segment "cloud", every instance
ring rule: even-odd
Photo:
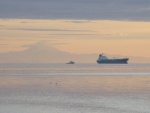
[[[150,11],[150,7],[146,8],[140,9],[140,11]]]
[[[0,44],[0,46],[8,46],[10,44]]]
[[[67,21],[67,20],[64,22],[75,23],[80,23],[78,24],[85,23],[96,23],[96,22],[88,20],[71,20]]]
[[[71,43],[52,43],[52,45],[64,45],[69,44]]]
[[[142,10],[145,9],[149,9],[150,7],[150,0],[100,0],[0,0],[0,18],[24,18],[45,19],[84,19],[88,20],[92,19],[105,20],[133,20],[150,21],[150,19],[149,10]]]
[[[51,31],[55,32],[59,31],[60,32],[66,32],[64,31],[71,32],[95,32],[97,31],[87,30],[78,30],[64,29],[53,29],[39,28],[6,28],[4,29],[11,30],[16,30],[29,31]]]
[[[26,24],[24,23],[29,23],[24,21],[20,23]]]

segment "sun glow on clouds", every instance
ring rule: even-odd
[[[116,54],[134,56],[145,56],[150,57],[150,52],[147,51],[150,50],[150,45],[149,47],[150,41],[150,22],[136,22],[122,21],[100,20],[89,20],[91,21],[83,20],[45,20],[23,19],[11,19],[5,20],[1,19],[0,22],[0,41],[0,50],[1,52],[5,52],[22,51],[28,48],[28,47],[24,45],[33,45],[39,42],[48,42],[56,48],[62,51],[73,53],[81,54],[86,53],[90,54],[91,53],[97,53],[103,52],[111,54]]]

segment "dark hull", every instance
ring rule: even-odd
[[[102,64],[127,64],[129,62],[126,62],[130,59],[126,58],[123,58],[125,59],[109,59],[98,61],[97,59],[97,63]]]
[[[68,64],[76,64],[74,63],[65,63]]]

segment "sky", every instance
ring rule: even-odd
[[[150,13],[150,0],[41,0],[0,0],[0,62],[32,62],[36,63],[46,62],[50,63],[61,62],[61,63],[66,62],[70,60],[74,60],[78,62],[91,62],[95,63],[98,57],[98,53],[103,53],[110,57],[129,57],[129,62],[139,62],[150,63]]]

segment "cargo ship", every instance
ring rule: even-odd
[[[105,55],[101,54],[100,54],[98,59],[97,62],[97,63],[102,64],[128,64],[128,62],[129,58],[118,58],[108,59]]]

